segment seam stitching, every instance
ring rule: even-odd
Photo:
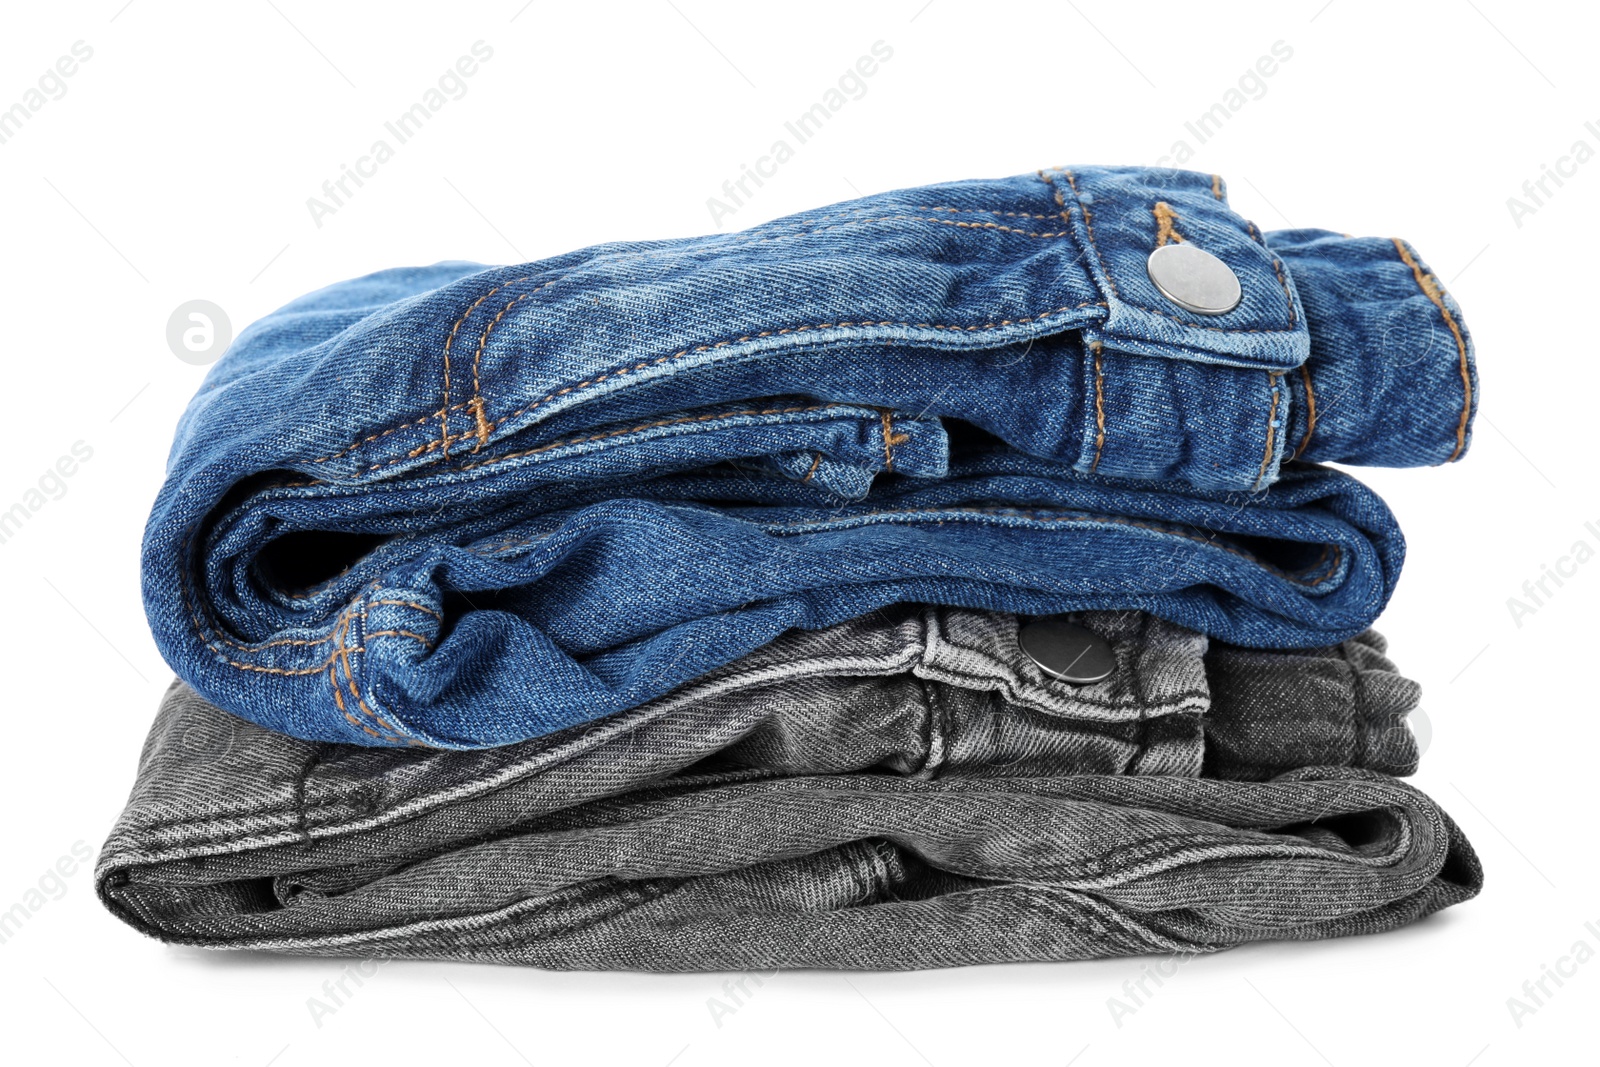
[[[369,735],[391,743],[398,742],[402,739],[389,733],[380,733],[356,718],[349,712],[340,691],[337,674],[338,653],[336,651],[330,658],[328,674],[336,706],[348,721]],[[348,615],[340,622],[341,647],[343,644],[342,637],[348,626]],[[387,727],[381,720],[377,720],[380,725]]]
[[[1460,374],[1463,386],[1464,401],[1456,432],[1456,442],[1453,450],[1445,462],[1454,462],[1465,449],[1466,433],[1470,418],[1473,396],[1470,367],[1465,338],[1454,317],[1443,300],[1443,290],[1433,275],[1426,272],[1401,239],[1391,238],[1400,258],[1411,270],[1418,286],[1439,311],[1454,338],[1458,351]]]
[[[778,408],[750,409],[662,420],[626,428],[555,441],[533,448],[496,457],[479,462],[461,465],[458,469],[465,471],[488,466],[570,445],[590,442],[668,426],[707,422],[733,418],[811,412],[846,406],[837,404],[819,404]]]
[[[478,441],[472,452],[476,452],[487,443],[490,432],[490,427],[484,412],[484,404],[481,393],[480,364],[487,341],[492,331],[512,308],[523,301],[548,289],[562,279],[551,279],[527,293],[522,294],[509,301],[484,328],[475,351],[472,368],[473,380],[473,396],[468,406],[475,417],[475,432]],[[447,447],[442,456],[448,457]],[[446,408],[449,403],[446,395]]]
[[[1179,243],[1183,241],[1183,237],[1177,232],[1175,225],[1178,217],[1176,211],[1167,203],[1163,201],[1157,201],[1152,209],[1152,213],[1157,221],[1156,247],[1161,247],[1170,242]]]
[[[1100,253],[1093,231],[1091,211],[1083,204],[1080,197],[1079,206],[1083,213],[1086,236],[1104,275],[1106,287],[1114,298],[1121,299],[1129,307],[1145,313],[1163,317],[1187,327],[1228,334],[1274,334],[1297,333],[1292,298],[1289,305],[1289,325],[1285,328],[1227,328],[1191,321],[1170,313],[1136,304],[1121,297]],[[1066,178],[1076,198],[1078,193],[1074,177],[1071,172],[1058,167],[1049,169],[1062,173]],[[1287,285],[1276,256],[1272,256],[1275,272],[1288,297]],[[1255,234],[1253,223],[1246,221],[1247,227]],[[1257,237],[1258,243],[1265,244]]]
[[[1252,491],[1260,489],[1267,476],[1268,467],[1271,462],[1276,441],[1277,412],[1281,393],[1280,382],[1283,375],[1279,372],[1269,372],[1268,377],[1271,390],[1271,400],[1269,408],[1265,441],[1264,453]]]
[[[439,446],[444,457],[448,459],[449,413],[458,409],[472,410],[473,403],[450,404],[451,368],[450,355],[456,334],[467,318],[493,294],[533,277],[526,275],[497,285],[475,300],[454,323],[443,348],[444,386],[443,403],[438,411],[372,434],[335,453],[313,459],[309,462],[319,463],[340,457],[360,446],[395,432],[438,418],[441,422]],[[1024,230],[995,223],[981,223],[911,215],[887,215],[760,238],[739,238],[745,240],[774,241],[806,236],[823,230],[882,222],[918,221],[970,229],[989,229],[1037,238],[1070,238],[1070,230],[1039,232]],[[967,212],[1046,219],[1050,217],[1028,213],[988,211],[984,209],[959,209],[939,206],[926,208],[910,207],[911,211]],[[663,258],[657,253],[649,253],[634,257],[607,257],[609,262],[619,262],[631,258],[641,261]],[[578,271],[574,270],[541,285],[541,290],[557,284]],[[481,345],[474,358],[475,396],[477,396],[478,364],[482,349]],[[863,323],[856,324],[841,323],[836,325],[912,325],[905,323]],[[931,324],[916,324],[920,327],[971,329],[980,327],[944,327]],[[1033,321],[1053,312],[1014,321],[1019,322]],[[1063,222],[1070,221],[1070,213],[1064,210],[1061,214]],[[492,424],[495,429],[506,420],[502,419]],[[593,265],[590,259],[583,266]]]
[[[1106,307],[1103,301],[1085,301],[1074,305],[1065,305],[1029,316],[965,326],[939,324],[865,320],[818,323],[755,332],[713,343],[685,348],[671,354],[610,370],[595,377],[560,388],[532,403],[493,421],[490,429],[497,429],[506,422],[519,417],[554,399],[613,378],[647,369],[691,355],[763,338],[826,329],[881,327],[897,327],[972,332],[1027,324],[1091,306]],[[439,439],[434,439],[403,456],[366,467],[368,473],[441,448]],[[452,441],[473,436],[474,431],[453,436]],[[465,470],[484,463],[460,467]]]
[[[498,284],[472,302],[453,324],[443,347],[443,401],[437,416],[440,420],[440,439],[444,454],[448,456],[448,443],[451,382],[451,372],[450,353],[457,331],[475,309],[495,293],[508,286],[527,279],[531,275]]]
[[[1095,450],[1089,471],[1091,474],[1095,472],[1101,459],[1106,436],[1102,361],[1101,356],[1102,344],[1097,341],[1091,343],[1093,358],[1096,427]]]
[[[1325,551],[1331,551],[1335,559],[1333,569],[1313,579],[1299,577],[1244,550],[1216,540],[1216,534],[1206,537],[1194,532],[1128,518],[1080,512],[1043,513],[1026,509],[969,506],[884,509],[877,509],[855,515],[821,520],[806,520],[769,524],[778,527],[796,528],[808,526],[824,526],[842,521],[846,522],[883,515],[935,514],[939,515],[964,514],[1005,516],[1011,515],[1042,522],[1090,521],[1135,527],[1186,539],[1233,554],[1289,581],[1306,586],[1315,586],[1331,577],[1342,558],[1342,547],[1336,544],[1324,545]]]
[[[1305,451],[1311,439],[1317,423],[1317,413],[1316,400],[1309,371],[1303,363],[1299,371],[1306,392],[1307,410],[1307,425],[1301,440],[1292,457],[1297,460]]]
[[[893,428],[891,409],[881,409],[880,413],[885,463],[885,470],[892,471],[894,467],[893,447],[904,443],[910,440],[909,434],[896,433]]]

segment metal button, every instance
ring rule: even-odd
[[[1189,243],[1172,243],[1156,248],[1147,259],[1147,272],[1153,283],[1168,300],[1191,312],[1202,315],[1221,315],[1233,310],[1242,299],[1242,289],[1237,277],[1229,266],[1216,256]]]
[[[1019,642],[1024,652],[1043,671],[1052,677],[1076,684],[1095,683],[1108,677],[1116,670],[1116,659],[1110,646],[1104,638],[1083,627],[1058,618],[1046,618],[1028,622],[1019,630]]]

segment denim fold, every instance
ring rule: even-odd
[[[511,268],[459,263],[384,271],[308,294],[242,331],[182,416],[141,557],[145,606],[158,647],[179,677],[210,702],[271,729],[312,741],[464,749],[512,744],[632,709],[745,656],[793,627],[818,629],[902,602],[1038,615],[1087,610],[1141,610],[1243,647],[1328,648],[1367,630],[1391,595],[1405,552],[1395,517],[1371,491],[1325,462],[1407,466],[1454,461],[1468,446],[1477,390],[1472,345],[1458,307],[1408,243],[1307,230],[1264,233],[1229,208],[1221,178],[1172,169],[1087,167],[889,192],[777,220],[736,234],[603,245]],[[1168,244],[1190,244],[1211,254],[1240,281],[1239,305],[1220,315],[1194,315],[1168,299],[1150,277],[1149,254]]]
[[[893,969],[1220,950],[1251,941],[1325,938],[1393,929],[1476,895],[1483,875],[1469,842],[1431,799],[1391,776],[1416,766],[1416,744],[1404,722],[1420,698],[1373,633],[1315,651],[1283,653],[1238,648],[1143,612],[1086,612],[1069,617],[1107,641],[1116,666],[1104,681],[1075,686],[1046,675],[1021,648],[1015,614],[902,604],[820,630],[792,630],[759,650],[637,708],[514,745],[458,751],[309,742],[269,731],[216,708],[179,680],[168,691],[142,754],[134,790],[96,865],[99,896],[121,920],[171,943],[301,954],[475,960],[562,969],[741,970],[805,967]]]

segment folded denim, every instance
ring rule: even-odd
[[[1141,168],[1091,168],[891,192],[723,236],[603,246],[512,268],[454,264],[382,272],[307,295],[245,330],[185,412],[145,538],[142,585],[157,644],[177,674],[211,702],[260,724],[310,740],[464,748],[517,742],[637,706],[750,652],[791,627],[821,628],[899,601],[1018,612],[1141,609],[1248,647],[1327,647],[1365,630],[1388,600],[1403,557],[1403,540],[1383,502],[1348,476],[1309,461],[1409,465],[1453,461],[1467,448],[1476,395],[1471,343],[1455,304],[1407,244],[1302,229],[1263,235],[1228,208],[1217,177]],[[1201,319],[1166,301],[1145,271],[1150,251],[1173,241],[1209,250],[1239,277],[1244,297],[1232,312]]]
[[[1017,646],[1017,619],[1003,614],[901,606],[881,618],[791,634],[642,708],[522,744],[481,751],[427,751],[311,743],[272,733],[224,713],[175,681],[146,744],[132,797],[100,855],[96,882],[105,905],[136,928],[170,942],[301,954],[466,959],[565,969],[765,969],[806,966],[884,969],[1218,950],[1255,940],[1323,938],[1391,929],[1476,895],[1483,875],[1469,843],[1427,796],[1381,772],[1409,772],[1417,755],[1403,718],[1417,703],[1417,687],[1394,672],[1375,633],[1315,652],[1279,654],[1238,650],[1140,613],[1088,613],[1079,620],[1110,640],[1118,667],[1107,681],[1077,688],[1042,676]],[[1201,776],[1215,772],[1259,778],[1300,757],[1321,762],[1256,782]],[[1213,761],[1213,734],[1229,739]]]

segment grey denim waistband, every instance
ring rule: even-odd
[[[744,659],[636,710],[507,748],[462,752],[314,744],[270,733],[218,710],[175,682],[146,743],[132,797],[101,854],[96,878],[104,903],[135,927],[172,942],[293,952],[491,960],[555,968],[700,969],[820,966],[896,968],[1216,949],[1258,939],[1324,937],[1389,929],[1476,894],[1482,878],[1474,853],[1449,818],[1417,790],[1386,776],[1413,770],[1417,752],[1403,718],[1417,703],[1417,686],[1396,673],[1375,633],[1326,649],[1285,653],[1238,650],[1140,613],[1089,613],[1076,618],[1109,640],[1118,668],[1104,682],[1075,687],[1045,676],[1020,649],[1013,615],[908,606],[818,631],[794,631]]]

